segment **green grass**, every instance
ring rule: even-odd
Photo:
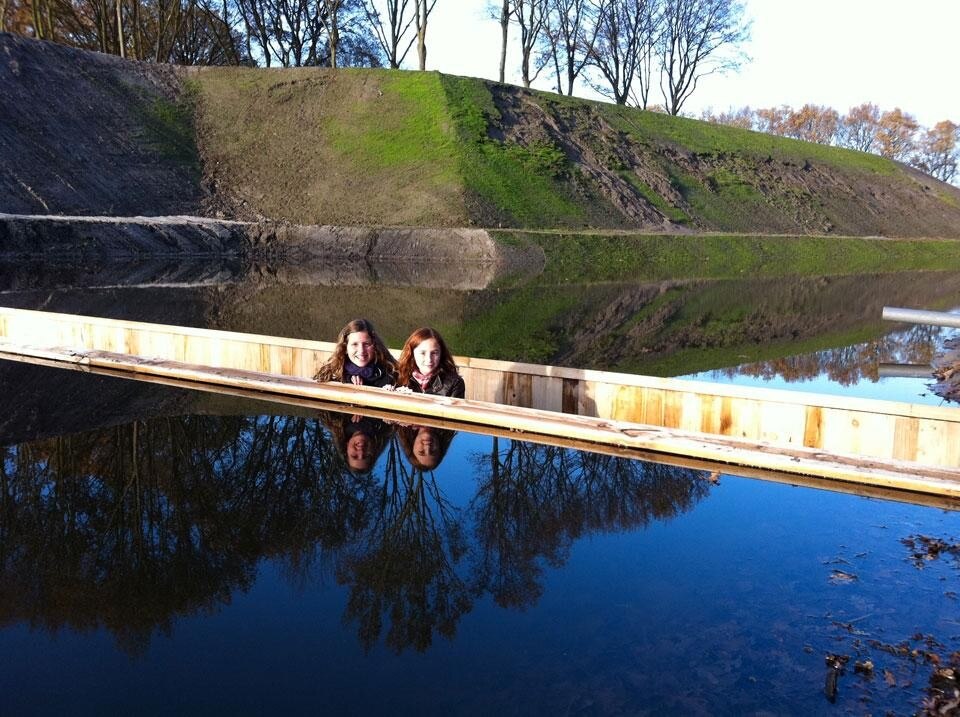
[[[434,176],[436,182],[456,182],[456,139],[437,73],[393,73],[383,72],[379,82],[382,95],[377,102],[356,101],[350,106],[342,108],[326,127],[326,135],[331,147],[338,153],[360,167],[377,169],[428,164],[435,167],[438,163],[447,170]]]
[[[819,161],[832,167],[888,175],[900,172],[898,165],[890,160],[871,154],[776,136],[764,133],[656,112],[599,104],[604,115],[624,131],[640,140],[667,142],[692,152],[706,154],[722,154],[726,153],[747,154],[757,158],[771,157],[780,160],[793,160],[801,164],[806,160]]]
[[[557,318],[577,305],[578,301],[576,294],[564,291],[533,292],[529,290],[520,290],[497,302],[488,310],[465,322],[442,327],[442,331],[447,343],[457,347],[457,353],[506,360],[520,360],[537,363],[547,363],[559,350],[559,337],[552,329]]]
[[[536,281],[543,284],[576,282],[581,283],[690,278],[727,278],[799,275],[834,275],[936,269],[960,263],[960,241],[884,240],[849,237],[808,237],[741,235],[633,235],[573,233],[493,232],[497,240],[530,241],[542,247],[547,260],[544,272]]]
[[[731,232],[950,236],[960,201],[948,191],[922,192],[901,166],[880,157],[661,114],[544,93],[502,87],[480,80],[428,72],[310,68],[203,68],[190,82],[198,87],[198,122],[205,158],[220,172],[216,182],[223,192],[241,196],[263,215],[298,223],[545,228],[624,228],[656,225],[634,217],[649,214],[645,202],[675,224]],[[175,107],[159,106],[151,110],[150,139],[170,151],[187,146],[180,140],[187,127]],[[883,204],[865,212],[863,202],[883,195]],[[658,193],[669,182],[675,191]]]
[[[479,207],[478,213],[494,222],[517,226],[543,227],[585,224],[585,212],[568,194],[558,181],[570,171],[565,156],[557,147],[547,143],[535,143],[528,147],[492,139],[489,135],[489,127],[501,120],[492,96],[485,84],[477,80],[452,76],[441,76],[449,113],[456,126],[459,145],[460,166],[465,187]]]
[[[685,224],[690,222],[690,217],[681,208],[673,206],[662,197],[641,181],[633,172],[622,169],[618,171],[619,176],[626,181],[649,202],[660,211],[669,219],[678,224]]]

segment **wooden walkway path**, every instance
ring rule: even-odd
[[[457,357],[469,389],[466,399],[413,396],[346,385],[318,384],[309,379],[333,348],[330,343],[69,315],[0,308],[0,356],[91,369],[149,380],[168,380],[310,402],[331,402],[434,419],[629,450],[849,482],[885,489],[916,491],[960,499],[960,409],[753,388]]]

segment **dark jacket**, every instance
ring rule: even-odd
[[[436,374],[425,392],[421,387],[420,384],[415,378],[411,377],[408,383],[408,387],[415,393],[422,393],[459,398],[464,398],[465,392],[465,384],[463,378],[458,374],[447,375],[445,374]]]
[[[395,376],[379,364],[373,364],[378,372],[374,379],[364,379],[363,386],[371,386],[380,388],[393,385]],[[342,371],[340,376],[334,377],[334,380],[344,383],[352,383],[351,377],[346,371]]]

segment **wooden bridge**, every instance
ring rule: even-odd
[[[0,308],[0,357],[91,369],[147,380],[186,381],[199,388],[237,390],[303,402],[322,401],[416,415],[435,419],[686,458],[960,498],[960,409],[613,373],[461,357],[456,358],[467,385],[466,400],[409,395],[343,384],[316,384],[310,378],[334,349],[331,343],[45,312]]]

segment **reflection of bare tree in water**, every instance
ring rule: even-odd
[[[788,382],[808,380],[824,375],[843,386],[853,385],[865,379],[875,383],[879,378],[877,366],[881,363],[930,364],[940,345],[943,330],[938,327],[918,325],[871,341],[838,348],[756,362],[718,370],[712,373],[728,377],[751,376],[770,380],[778,377]]]
[[[696,472],[559,448],[494,440],[492,454],[478,462],[478,490],[467,511],[453,507],[433,473],[406,459],[398,437],[387,438],[385,457],[371,473],[351,470],[336,438],[319,419],[275,416],[243,417],[188,416],[151,420],[0,449],[0,625],[23,621],[50,630],[107,628],[130,653],[141,653],[155,630],[170,630],[176,616],[215,609],[254,581],[258,562],[265,557],[281,562],[290,581],[304,580],[318,560],[350,589],[344,620],[358,622],[361,642],[368,649],[381,638],[394,650],[427,649],[436,633],[449,638],[477,597],[488,590],[501,606],[522,607],[533,604],[541,593],[540,561],[562,565],[573,540],[586,532],[631,529],[688,509],[709,490]],[[350,430],[360,423],[347,416]]]
[[[358,542],[345,551],[337,571],[339,581],[351,586],[344,618],[359,621],[359,637],[365,649],[369,649],[379,640],[385,615],[390,621],[384,642],[398,653],[409,646],[421,651],[430,646],[434,631],[447,638],[454,636],[459,618],[471,609],[472,601],[466,582],[457,574],[456,567],[466,551],[466,540],[458,512],[443,496],[432,472],[410,467],[401,460],[399,443],[395,437],[390,444],[381,489],[371,496],[370,512],[373,517],[369,528]]]
[[[172,617],[228,602],[232,591],[250,587],[258,560],[265,555],[282,556],[298,571],[319,549],[339,548],[363,528],[366,485],[342,469],[337,453],[316,421],[299,418],[186,417],[161,419],[5,448],[0,473],[0,625],[22,620],[54,631],[67,625],[79,630],[107,627],[133,653],[142,650],[154,629],[170,630]]]
[[[521,608],[534,604],[542,592],[540,559],[553,566],[565,563],[572,541],[587,532],[631,529],[646,526],[652,519],[668,519],[690,508],[709,492],[709,484],[703,479],[703,472],[611,456],[512,441],[502,451],[499,439],[494,438],[490,455],[475,457],[481,484],[472,505],[478,539],[477,590],[488,590],[500,606]]]

